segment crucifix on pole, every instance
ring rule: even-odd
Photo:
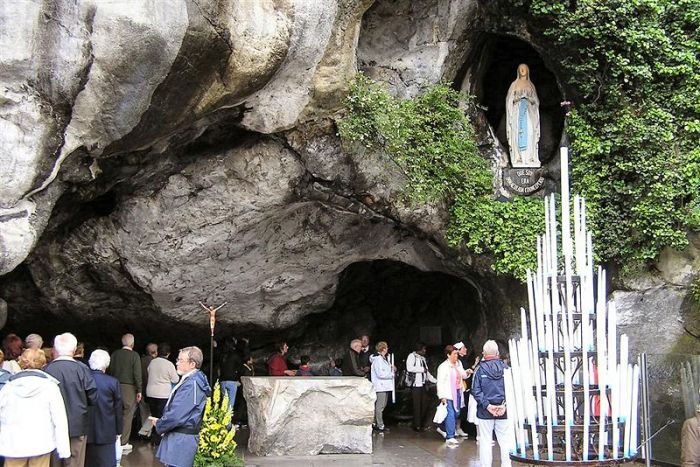
[[[225,302],[217,307],[216,308],[207,306],[200,301],[199,303],[204,310],[206,310],[209,315],[210,331],[210,375],[209,373],[210,384],[214,384],[213,378],[214,364],[214,333],[216,321],[216,312],[228,303]]]

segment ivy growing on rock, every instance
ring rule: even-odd
[[[530,38],[538,47],[550,51],[549,58],[573,103],[567,127],[571,139],[572,189],[588,200],[590,226],[594,231],[598,259],[633,267],[654,261],[663,247],[682,249],[687,245],[687,230],[700,230],[700,18],[700,0],[580,0],[569,2],[554,0],[493,0],[484,4],[498,18],[523,18]],[[419,201],[441,197],[449,203],[451,216],[447,237],[454,246],[463,243],[475,251],[493,253],[497,272],[508,272],[522,278],[525,269],[535,264],[531,253],[535,235],[541,231],[541,201],[520,198],[508,203],[496,202],[491,195],[491,173],[473,145],[473,131],[458,104],[468,99],[440,85],[413,100],[399,101],[363,76],[356,81],[347,102],[348,115],[339,125],[343,139],[382,149],[400,165],[409,179],[409,198]]]
[[[700,0],[626,0],[561,2],[556,0],[506,0],[492,3],[496,14],[525,18],[535,42],[554,51],[560,75],[575,105],[568,125],[572,146],[572,188],[586,197],[590,205],[598,255],[602,259],[623,264],[652,262],[663,247],[684,248],[687,242],[686,230],[700,230],[700,45]]]
[[[511,202],[499,202],[494,199],[492,186],[493,176],[486,161],[479,154],[472,125],[465,115],[464,107],[471,105],[469,97],[453,90],[443,83],[433,86],[414,99],[401,99],[391,96],[389,92],[363,75],[358,73],[346,101],[346,116],[337,123],[341,137],[346,142],[363,145],[367,148],[384,152],[393,159],[406,175],[407,181],[405,195],[411,202],[445,201],[449,207],[450,219],[447,235],[448,242],[454,246],[468,246],[473,252],[493,254],[495,272],[512,274],[523,280],[527,268],[534,268],[536,261],[534,249],[536,235],[543,230],[543,202],[536,198],[519,198]]]

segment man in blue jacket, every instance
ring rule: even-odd
[[[477,403],[477,410],[479,441],[479,450],[481,465],[487,467],[492,466],[492,443],[494,428],[500,446],[501,462],[501,467],[511,467],[510,454],[514,439],[511,426],[508,422],[506,415],[504,376],[505,363],[499,357],[498,343],[489,339],[483,346],[483,357],[474,375],[471,392]]]
[[[163,437],[155,456],[166,466],[179,467],[192,467],[198,446],[200,430],[207,398],[212,392],[206,377],[200,370],[203,360],[202,350],[194,346],[181,349],[176,364],[177,373],[181,375],[181,380],[173,389],[165,407],[162,417],[158,419],[152,418],[157,433]]]

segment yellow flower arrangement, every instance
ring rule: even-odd
[[[211,397],[207,399],[199,441],[199,447],[195,459],[194,467],[218,467],[243,466],[243,460],[236,453],[237,444],[234,440],[235,429],[231,424],[233,411],[227,407],[229,402],[227,393],[222,394],[218,381]]]

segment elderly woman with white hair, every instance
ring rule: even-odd
[[[487,340],[483,347],[483,357],[478,368],[475,373],[471,391],[474,398],[477,402],[477,423],[480,441],[479,446],[480,461],[482,466],[487,467],[492,466],[492,447],[491,442],[494,430],[500,447],[501,459],[501,467],[510,467],[511,463],[509,455],[514,442],[512,427],[507,420],[504,381],[504,371],[507,366],[500,358],[498,344],[492,340]]]
[[[119,381],[115,378],[105,374],[110,362],[110,356],[106,351],[97,349],[91,353],[89,363],[97,388],[96,404],[89,407],[89,425],[87,439],[86,465],[92,467],[114,467],[116,463],[116,454],[115,443],[122,432],[123,427],[122,408],[122,399]]]

